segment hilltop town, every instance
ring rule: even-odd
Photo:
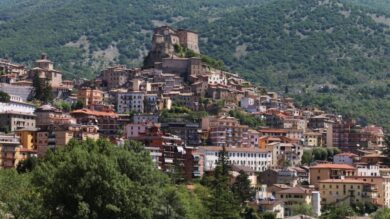
[[[46,54],[42,54],[31,69],[4,59],[0,60],[0,167],[5,169],[17,167],[19,163],[32,157],[42,158],[50,151],[61,150],[72,140],[107,139],[119,147],[129,140],[141,142],[150,155],[156,167],[162,172],[170,173],[178,167],[181,181],[190,182],[212,174],[218,164],[222,152],[228,157],[232,180],[242,173],[246,174],[255,193],[249,203],[261,212],[271,212],[279,219],[296,215],[295,206],[302,205],[310,207],[313,218],[322,215],[324,206],[340,203],[351,205],[360,203],[374,206],[378,208],[390,207],[390,165],[384,130],[379,126],[359,123],[352,118],[347,118],[315,108],[297,106],[293,99],[257,86],[222,67],[222,63],[201,53],[198,43],[198,34],[192,31],[173,29],[167,25],[154,29],[151,50],[145,59],[143,68],[129,68],[123,65],[116,65],[103,70],[97,77],[91,80],[82,79],[66,80]]]

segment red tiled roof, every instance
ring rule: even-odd
[[[229,152],[269,152],[269,150],[267,150],[256,148],[250,148],[242,147],[236,148],[230,147],[226,147],[226,151]],[[213,151],[222,151],[222,147],[214,146],[201,146],[203,147],[199,147],[199,149]]]
[[[318,182],[321,183],[345,183],[362,184],[369,184],[369,183],[362,181],[364,180],[348,179],[325,179],[327,180],[322,180]]]
[[[311,192],[311,190],[303,188],[304,187],[295,187],[291,188],[277,192],[277,193],[282,194],[310,194]]]
[[[82,114],[96,116],[106,116],[117,117],[118,115],[116,113],[112,112],[106,112],[96,111],[88,109],[84,109],[86,108],[83,109],[75,110],[70,113],[73,114]]]
[[[318,164],[314,166],[311,166],[310,169],[347,169],[352,170],[356,168],[350,165],[344,164],[336,164],[330,163],[326,163],[324,164]]]
[[[258,131],[263,133],[265,132],[269,133],[267,132],[278,133],[287,133],[288,131],[284,129],[262,129]]]
[[[341,153],[334,155],[337,156],[344,156],[353,157],[357,157],[359,156],[353,153],[349,153],[345,152],[346,153]]]

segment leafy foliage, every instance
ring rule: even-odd
[[[10,100],[10,95],[9,94],[2,91],[0,91],[0,102],[9,102]]]
[[[242,124],[248,125],[250,127],[256,129],[260,127],[265,125],[263,121],[262,121],[260,117],[256,117],[245,112],[238,110],[231,110],[229,113],[230,116],[237,118],[240,122]]]
[[[237,199],[242,205],[246,201],[252,200],[253,196],[254,198],[255,191],[251,188],[250,181],[248,178],[248,176],[244,171],[240,171],[238,176],[236,177],[235,181],[232,186],[232,190]]]

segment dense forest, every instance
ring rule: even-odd
[[[362,122],[378,123],[389,129],[390,111],[390,82],[389,78],[390,62],[390,2],[383,0],[374,1],[362,0],[334,0],[314,1],[292,0],[245,0],[192,0],[188,1],[160,0],[119,0],[111,1],[97,0],[92,2],[87,0],[19,0],[13,1],[5,0],[0,2],[0,57],[9,57],[15,61],[29,64],[42,52],[46,52],[68,78],[79,76],[91,78],[102,68],[113,63],[119,63],[135,66],[140,64],[150,46],[153,27],[166,24],[191,29],[200,32],[200,45],[202,53],[224,61],[226,67],[271,90],[288,91],[288,95],[295,97],[299,104],[318,106],[326,110],[357,118]]]

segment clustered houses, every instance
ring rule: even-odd
[[[44,156],[47,151],[62,148],[72,139],[80,140],[106,138],[120,146],[126,140],[136,140],[144,144],[158,169],[170,173],[180,168],[184,178],[190,180],[213,172],[224,148],[232,166],[232,175],[236,176],[240,170],[248,173],[252,184],[257,191],[255,200],[252,204],[257,206],[259,210],[276,212],[278,218],[293,214],[293,206],[303,204],[311,205],[315,215],[321,215],[321,206],[330,204],[368,202],[384,207],[390,207],[390,169],[384,165],[386,157],[382,153],[384,146],[384,132],[382,128],[374,125],[362,126],[355,121],[312,108],[299,108],[295,106],[293,100],[255,86],[241,78],[236,74],[215,69],[198,57],[186,58],[178,56],[174,50],[179,46],[199,52],[198,35],[192,31],[178,30],[166,26],[155,29],[151,50],[146,60],[146,68],[131,68],[121,65],[110,67],[102,71],[96,79],[88,81],[67,81],[62,79],[62,73],[54,68],[54,64],[44,55],[29,69],[6,60],[0,60],[0,91],[10,94],[10,102],[0,102],[0,168],[14,168],[20,161],[30,156]],[[72,104],[72,109],[61,109],[55,104],[45,104],[38,106],[29,103],[33,90],[33,80],[38,78],[42,85],[51,86],[56,101]],[[307,166],[301,165],[304,152],[315,148],[339,148],[341,153],[328,157],[327,161],[316,161]],[[232,117],[232,109],[262,124],[249,126],[246,118]]]

